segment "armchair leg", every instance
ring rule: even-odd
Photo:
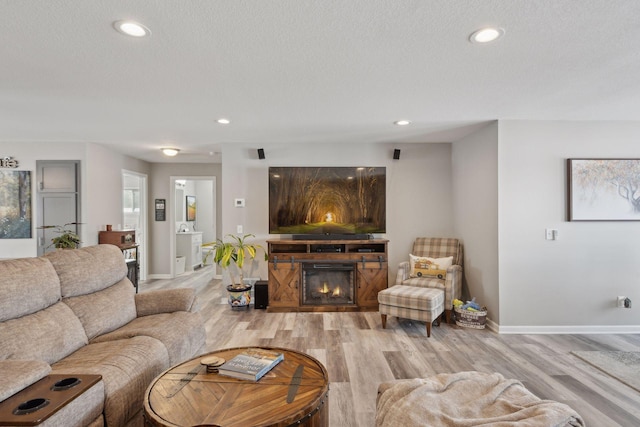
[[[426,325],[427,337],[430,337],[431,333],[431,322],[426,322]]]
[[[387,316],[386,314],[381,314],[381,318],[382,328],[384,329],[386,328],[386,324]]]

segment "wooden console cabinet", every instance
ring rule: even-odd
[[[388,273],[387,240],[374,239],[371,240],[267,240],[269,257],[268,272],[268,311],[374,311],[378,309],[377,293],[388,287]],[[323,305],[311,306],[302,304],[302,296],[303,264],[309,262],[330,262],[352,264],[355,268],[355,304],[348,306],[331,306]]]

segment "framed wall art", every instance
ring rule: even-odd
[[[0,239],[19,239],[32,237],[32,226],[31,175],[30,171],[6,171],[2,170],[0,173]]]
[[[196,219],[196,197],[194,196],[186,196],[186,221],[195,221]]]
[[[640,221],[640,159],[567,159],[568,205],[568,221]]]

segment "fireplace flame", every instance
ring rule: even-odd
[[[339,286],[335,288],[332,294],[333,297],[339,297],[341,292],[341,290]]]
[[[320,292],[324,294],[328,294],[330,291],[329,287],[328,286],[326,281],[325,283],[324,281],[323,286],[320,290]]]

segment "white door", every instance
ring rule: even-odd
[[[136,233],[136,242],[138,245],[138,256],[140,267],[140,274],[139,281],[146,280],[147,274],[147,239],[146,235],[147,225],[147,205],[146,201],[147,185],[147,175],[122,170],[123,196],[123,229],[133,229]]]
[[[37,215],[38,256],[55,249],[51,244],[51,239],[58,236],[54,229],[42,229],[41,226],[62,226],[66,224],[79,222],[79,161],[36,161],[37,175],[37,198],[38,202]],[[65,228],[79,232],[78,225],[70,225]]]

